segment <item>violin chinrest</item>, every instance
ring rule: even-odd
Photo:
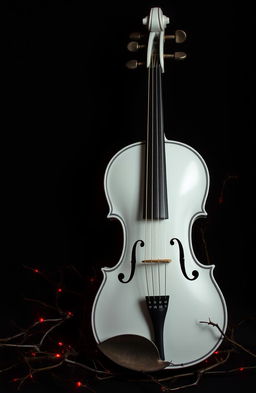
[[[159,351],[154,343],[148,339],[142,336],[131,334],[125,334],[112,337],[102,342],[98,346],[99,348],[106,356],[119,365],[135,371],[148,372],[157,371],[161,370],[170,365],[170,362],[161,360],[159,355]]]

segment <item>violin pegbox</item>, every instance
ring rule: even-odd
[[[144,25],[148,26],[149,34],[148,44],[147,49],[147,68],[149,68],[151,61],[153,53],[153,45],[156,38],[160,41],[158,46],[159,50],[158,56],[159,54],[159,59],[162,70],[164,73],[164,33],[166,26],[171,20],[163,14],[162,10],[158,7],[153,7],[155,8],[151,8],[150,15],[146,17],[142,21]]]
[[[182,60],[186,58],[186,52],[176,52],[172,54],[164,54],[164,46],[165,40],[174,40],[175,43],[178,44],[185,42],[186,38],[186,33],[182,30],[176,30],[174,34],[170,35],[165,35],[165,30],[166,26],[170,23],[169,17],[165,16],[162,11],[159,7],[151,8],[149,16],[146,16],[142,21],[143,25],[147,26],[149,32],[147,45],[143,43],[138,43],[147,35],[142,33],[137,32],[129,34],[132,41],[128,43],[127,48],[130,52],[136,52],[142,49],[147,47],[146,62],[147,69],[151,64],[153,56],[158,56],[162,72],[164,72],[164,58],[170,58],[176,60]],[[127,68],[134,69],[146,63],[142,61],[131,60],[126,63]]]

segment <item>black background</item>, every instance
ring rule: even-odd
[[[254,181],[254,150],[252,122],[252,78],[251,10],[249,1],[163,1],[156,3],[149,1],[100,2],[66,1],[8,1],[5,37],[7,45],[6,66],[3,74],[1,133],[2,166],[1,241],[1,336],[15,333],[15,325],[25,327],[32,317],[23,302],[23,296],[38,297],[45,288],[24,266],[37,267],[46,272],[57,271],[61,267],[73,264],[83,275],[88,297],[86,312],[90,314],[91,302],[101,281],[100,267],[116,265],[122,249],[122,236],[120,224],[106,219],[108,208],[103,189],[103,176],[108,161],[122,147],[145,138],[146,116],[146,73],[144,68],[134,71],[125,69],[125,62],[133,57],[126,50],[130,32],[141,30],[141,19],[148,14],[151,6],[160,6],[172,22],[166,30],[170,35],[177,28],[184,29],[189,38],[181,48],[167,43],[167,51],[185,50],[189,56],[184,62],[166,64],[166,71],[163,76],[165,121],[165,133],[168,138],[192,145],[204,158],[210,171],[211,185],[206,207],[208,214],[207,223],[196,222],[193,234],[195,252],[201,262],[208,262],[199,229],[204,227],[210,261],[216,265],[215,277],[226,299],[231,323],[255,314],[254,210],[252,188]],[[234,392],[248,391],[253,377],[227,376],[220,380],[216,379],[206,380],[197,390],[212,391],[225,386],[231,387]],[[98,384],[97,392],[135,389],[139,392],[149,391],[149,387],[125,385],[112,382]],[[44,386],[36,385],[36,391],[44,391]],[[90,326],[84,326],[90,340]],[[141,51],[136,57],[143,59],[145,54]],[[58,389],[47,385],[48,391]],[[151,390],[158,392],[159,388],[155,385]]]

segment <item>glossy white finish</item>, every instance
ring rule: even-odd
[[[169,305],[165,320],[164,335],[165,359],[172,362],[171,367],[181,368],[195,364],[208,357],[221,343],[220,333],[216,328],[199,322],[211,320],[225,332],[227,321],[227,312],[224,298],[213,276],[214,266],[203,266],[195,257],[191,242],[192,224],[198,216],[206,215],[205,204],[209,186],[208,170],[200,155],[192,148],[179,142],[165,141],[169,219],[154,222],[143,220],[141,215],[143,200],[144,168],[140,169],[144,160],[144,143],[138,143],[128,146],[116,154],[110,162],[105,172],[105,190],[110,209],[108,217],[119,219],[123,229],[124,243],[122,254],[118,263],[112,268],[102,268],[103,280],[94,302],[92,314],[92,327],[96,341],[100,342],[114,336],[124,334],[137,334],[153,340],[152,324],[145,303],[145,297],[148,293],[158,295],[166,294],[170,296]],[[145,247],[137,246],[137,260],[135,274],[132,280],[125,284],[118,281],[118,275],[122,272],[127,280],[130,275],[131,267],[131,253],[134,243],[139,239],[144,241]],[[188,276],[192,277],[192,271],[197,270],[200,276],[194,281],[187,280],[182,273],[180,265],[178,244],[170,245],[171,238],[178,238],[183,245],[185,258],[185,268]],[[170,258],[171,262],[167,264],[156,264],[151,267],[145,267],[141,260],[150,259],[163,259]]]
[[[151,62],[153,45],[155,37],[159,37],[159,59],[162,71],[164,73],[164,31],[168,23],[169,25],[169,18],[164,15],[160,7],[153,7],[150,11],[150,16],[143,18],[143,24],[148,26],[149,34],[147,49],[147,68],[150,66]]]

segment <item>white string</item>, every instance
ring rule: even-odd
[[[154,226],[153,220],[154,198],[153,199],[154,191],[154,178],[153,174],[154,166],[153,154],[154,150],[153,148],[154,144],[154,132],[153,128],[154,120],[154,95],[155,83],[154,74],[155,56],[152,56],[152,63],[153,63],[151,68],[152,76],[152,82],[151,87],[152,85],[151,98],[151,139],[152,143],[151,154],[151,223],[150,227],[151,247],[151,260],[153,260],[153,224]],[[154,277],[153,262],[149,265],[151,266],[152,286],[153,297],[155,296],[154,283]],[[155,242],[155,237],[154,240]]]
[[[161,75],[159,75],[160,69],[155,56],[152,56],[151,64],[148,70],[148,94],[147,131],[145,181],[145,236],[145,255],[144,259],[151,259],[153,262],[153,259],[163,257],[163,255],[154,255],[161,250],[164,252],[164,257],[166,257],[166,242],[165,236],[158,236],[162,233],[161,228],[162,224],[160,218],[160,197],[158,200],[158,216],[156,221],[154,223],[154,188],[155,184],[158,192],[160,192],[159,165],[158,160],[154,160],[154,153],[159,157],[159,145],[158,134],[162,125],[160,122],[162,114],[159,111],[159,106],[156,111],[153,111],[161,98],[161,93],[157,96],[161,81]],[[163,290],[166,297],[167,286],[166,279],[167,268],[165,263],[164,269],[160,269],[160,259],[158,259],[157,268],[152,261],[149,266],[145,262],[145,277],[148,296],[152,293],[153,297],[157,294],[156,289],[158,286],[158,293],[161,297],[161,270],[164,274],[163,281]],[[150,191],[149,189],[149,158],[151,158],[151,180]],[[148,217],[149,199],[148,193],[151,193],[151,210],[149,209],[151,217]],[[149,157],[149,146],[150,136],[151,138],[151,157]],[[154,176],[154,165],[157,165],[156,172],[156,179]],[[157,133],[154,131],[154,126],[158,126]],[[160,186],[163,187],[163,181]],[[161,193],[163,194],[163,190],[161,189]],[[149,281],[151,281],[151,285],[149,285]],[[153,289],[151,293],[150,287]]]
[[[149,128],[150,100],[150,91],[151,71],[151,67],[149,67],[148,70],[148,92],[147,113],[147,137],[145,146],[146,148],[146,161],[145,166],[146,164],[145,173],[145,196],[144,200],[145,206],[145,243],[144,260],[147,259],[147,251],[148,243],[150,240],[148,237],[148,230],[147,232],[148,226],[148,177],[149,155]],[[145,272],[146,284],[148,296],[150,296],[149,285],[148,276],[147,265],[145,262]]]
[[[156,149],[156,154],[158,158],[159,154],[159,108],[157,108],[156,113],[156,121],[155,123],[157,128]],[[160,231],[160,198],[158,198],[158,213],[156,229],[156,235],[161,232]],[[158,81],[159,76],[158,71],[159,73],[159,63],[155,65],[155,78],[158,85],[157,88],[157,94],[159,94],[159,79]],[[159,193],[159,188],[160,184],[159,179],[159,161],[157,158],[156,163],[157,166],[156,171],[156,175],[157,189]],[[158,277],[159,297],[161,294],[161,289],[160,270],[160,264],[158,260]],[[157,248],[159,249],[159,237],[156,241]],[[159,95],[157,95],[157,102],[155,106],[158,105],[159,101]]]

